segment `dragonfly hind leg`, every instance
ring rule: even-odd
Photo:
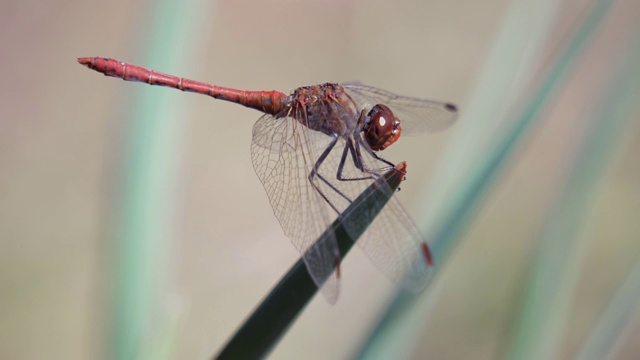
[[[340,212],[335,205],[331,202],[327,196],[314,181],[315,176],[324,183],[331,189],[348,202],[350,203],[353,201],[350,199],[326,179],[317,171],[331,151],[335,146],[339,138],[334,137],[332,141],[323,152],[318,159],[314,165],[313,168],[308,177],[308,180],[312,186],[320,195],[331,207],[339,216]]]

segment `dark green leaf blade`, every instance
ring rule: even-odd
[[[266,356],[292,323],[300,312],[316,293],[318,289],[307,271],[304,261],[300,258],[284,276],[215,358],[219,359],[260,358]],[[402,162],[378,179],[356,198],[353,202],[342,214],[323,234],[315,243],[320,244],[327,239],[328,234],[335,234],[342,260],[357,240],[375,218],[396,190],[406,174],[406,163]],[[351,237],[344,228],[343,223],[356,223],[365,225],[350,230]]]

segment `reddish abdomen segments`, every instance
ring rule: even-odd
[[[211,85],[158,72],[112,59],[97,57],[85,57],[77,59],[79,63],[86,66],[107,76],[117,77],[127,81],[143,82],[152,85],[166,86],[185,91],[207,95],[219,99],[236,103],[270,114],[275,115],[281,112],[284,108],[285,100],[287,96],[283,93],[276,91],[245,91]]]

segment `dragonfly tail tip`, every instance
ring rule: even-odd
[[[92,58],[90,57],[81,57],[77,58],[78,63],[82,64],[80,65],[89,66],[91,64],[92,60]]]

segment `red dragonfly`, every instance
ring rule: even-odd
[[[360,193],[385,172],[395,165],[376,154],[397,141],[403,131],[415,132],[436,131],[448,126],[456,119],[457,109],[453,104],[402,96],[358,83],[328,83],[297,88],[289,95],[276,91],[245,91],[211,85],[158,72],[112,59],[97,57],[82,57],[77,62],[98,72],[125,80],[170,87],[240,104],[264,113],[253,126],[251,153],[253,166],[264,187],[275,214],[287,236],[302,255],[310,275],[331,304],[337,299],[340,255],[335,238],[323,242],[321,246],[313,246],[316,240]],[[394,282],[416,292],[425,288],[432,276],[432,257],[427,243],[409,216],[395,197],[391,199],[369,226],[358,243],[374,264]],[[353,225],[343,223],[348,233]]]

